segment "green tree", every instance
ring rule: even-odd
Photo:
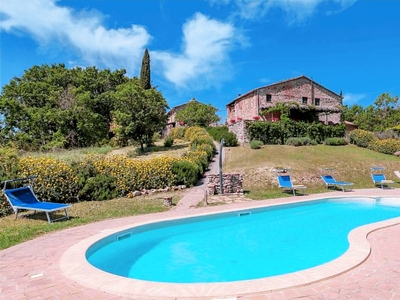
[[[141,71],[140,76],[140,83],[143,89],[147,90],[151,88],[150,68],[150,58],[149,54],[148,49],[145,49],[144,55],[142,61]]]
[[[384,131],[389,128],[393,127],[400,124],[400,102],[398,96],[391,96],[390,93],[383,93],[378,97],[374,103],[375,107],[376,117],[376,123],[374,127],[374,131]]]
[[[166,126],[167,119],[166,110],[168,108],[167,103],[160,92],[155,89],[144,90],[141,86],[138,78],[134,78],[122,85],[118,86],[116,96],[115,109],[113,115],[117,125],[116,131],[118,139],[124,144],[128,144],[131,139],[139,143],[142,151],[144,151],[144,145],[148,141],[148,137],[161,130]]]
[[[360,129],[368,131],[384,131],[397,125],[400,124],[400,101],[398,96],[392,96],[388,93],[382,93],[376,100],[373,105],[369,105],[368,107],[364,108],[359,105],[355,105],[348,107],[344,106],[343,116],[343,120],[351,121],[352,122],[359,126]]]
[[[39,149],[47,149],[51,147],[78,147],[96,145],[107,141],[112,135],[109,130],[112,119],[111,113],[114,109],[114,96],[117,86],[126,82],[125,70],[119,70],[112,72],[108,70],[99,70],[95,67],[67,69],[63,63],[50,65],[34,66],[25,72],[21,78],[14,77],[9,84],[5,85],[0,96],[0,113],[3,117],[2,123],[1,142],[5,144],[11,141],[21,148],[34,150]]]
[[[176,116],[176,120],[184,123],[188,126],[195,126],[206,127],[213,123],[219,122],[220,118],[215,113],[219,110],[210,104],[207,105],[199,102],[193,99],[184,107],[184,108],[177,112]]]

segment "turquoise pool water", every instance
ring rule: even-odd
[[[317,266],[335,259],[344,253],[349,247],[347,236],[352,229],[364,225],[400,216],[400,198],[384,198],[380,199],[362,198],[342,198],[283,205],[215,215],[155,223],[137,227],[114,234],[92,245],[86,253],[87,260],[94,266],[107,272],[126,277],[157,282],[191,283],[224,282],[254,279],[290,273]]]

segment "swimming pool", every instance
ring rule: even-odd
[[[299,271],[314,267],[336,259],[348,250],[349,245],[347,237],[351,230],[360,226],[400,216],[400,198],[340,198],[254,209],[200,217],[149,224],[128,229],[109,236],[93,244],[86,252],[86,257],[92,265],[112,274],[148,281],[176,283],[230,282],[275,276]]]

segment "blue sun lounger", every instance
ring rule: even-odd
[[[344,193],[345,190],[347,186],[349,192],[350,190],[351,192],[353,183],[349,182],[345,182],[337,181],[330,175],[321,175],[322,180],[323,180],[326,185],[327,188],[332,187],[337,187],[341,188]]]
[[[72,205],[48,202],[39,201],[33,191],[32,186],[25,186],[20,188],[8,189],[3,189],[4,194],[11,206],[15,214],[15,218],[17,218],[19,210],[28,210],[41,211],[46,213],[47,219],[49,223],[59,220],[65,219],[69,219],[69,215],[67,209]],[[51,220],[50,213],[60,210],[64,210],[65,216]]]
[[[391,180],[387,180],[384,174],[378,173],[380,174],[371,173],[371,176],[375,186],[380,186],[381,189],[383,189],[386,187],[392,188],[392,186],[394,183],[395,182]]]
[[[279,188],[282,188],[283,191],[292,191],[294,196],[296,195],[296,191],[299,190],[303,190],[303,195],[305,195],[305,192],[306,186],[302,185],[293,185],[290,175],[278,175],[277,177]]]

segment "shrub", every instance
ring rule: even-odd
[[[0,182],[6,180],[12,179],[17,177],[18,168],[19,162],[19,154],[17,149],[11,148],[0,148]],[[7,200],[4,196],[0,196],[0,217],[5,216],[12,213],[12,209]]]
[[[184,137],[184,139],[188,141],[192,141],[194,138],[198,138],[202,136],[209,137],[211,137],[210,136],[207,131],[204,128],[200,127],[194,126],[186,129]]]
[[[263,144],[261,141],[257,140],[252,140],[250,143],[251,150],[252,149],[260,149]]]
[[[51,158],[45,157],[36,158],[30,157],[20,158],[20,162],[19,177],[26,177],[34,175],[38,176],[35,182],[35,193],[37,194],[38,198],[44,201],[64,203],[72,202],[78,200],[78,183],[79,179],[76,175],[73,168],[65,162]]]
[[[368,131],[360,130],[362,129],[358,129],[351,131],[351,133],[349,135],[350,143],[357,145],[357,146],[366,148],[372,142],[373,142],[378,139],[377,138],[374,133]]]
[[[183,154],[182,157],[194,163],[198,166],[201,175],[204,173],[208,166],[208,164],[207,153],[204,151],[196,149],[195,151],[189,151]]]
[[[185,127],[174,127],[176,128],[172,128],[170,133],[169,136],[174,139],[184,139],[185,133],[187,128]]]
[[[204,144],[211,146],[215,151],[215,146],[213,141],[211,137],[208,135],[198,135],[200,136],[196,136],[192,137],[191,142],[190,140],[190,145],[193,150],[195,150],[197,146]]]
[[[260,121],[252,122],[248,125],[248,132],[250,139],[260,140],[265,144],[284,144],[287,139],[291,137],[297,137],[308,136],[311,140],[315,140],[319,144],[328,137],[344,137],[345,133],[345,124],[335,125],[326,125],[318,122],[310,123],[300,121],[296,122],[289,120],[282,120],[277,122]]]
[[[368,149],[382,153],[387,154],[393,155],[395,152],[400,150],[400,140],[396,139],[389,139],[381,140],[376,139],[370,143],[368,146]]]
[[[183,184],[187,186],[192,186],[196,183],[199,176],[199,169],[197,165],[196,164],[186,160],[181,160],[179,161],[175,161],[172,165],[172,172],[174,175],[174,184],[177,185],[181,185]]]
[[[207,155],[207,158],[208,162],[212,162],[211,161],[214,156],[215,152],[215,148],[208,144],[202,144],[198,146],[197,145],[196,150],[205,151]]]
[[[17,149],[13,148],[0,148],[0,182],[8,179],[12,179],[15,178],[18,170],[19,158],[19,153]]]
[[[173,143],[174,143],[174,139],[170,136],[168,136],[164,141],[164,147],[168,148],[172,147]]]
[[[116,197],[117,195],[115,179],[113,177],[105,175],[98,175],[94,177],[89,177],[85,182],[85,184],[78,194],[80,200],[94,200],[99,201],[112,199]]]
[[[386,139],[396,139],[400,138],[400,134],[399,134],[393,129],[389,129],[383,132],[376,132],[375,134],[377,138],[381,140]]]
[[[208,133],[210,134],[215,141],[220,142],[223,137],[224,141],[225,146],[230,147],[234,147],[238,145],[238,142],[236,136],[233,132],[229,132],[228,127],[226,126],[221,126],[217,127],[211,127],[207,128]]]
[[[311,143],[311,139],[308,137],[292,137],[286,140],[286,145],[295,146],[303,146],[310,145]]]
[[[325,145],[335,146],[346,145],[348,144],[346,140],[344,139],[346,138],[342,138],[334,137],[333,138],[329,138],[325,139]]]
[[[131,191],[147,189],[153,189],[164,188],[168,186],[172,186],[174,181],[174,176],[171,170],[173,162],[179,158],[176,158],[163,156],[145,160],[134,159],[116,155],[105,159],[101,157],[92,157],[94,165],[101,175],[108,175],[115,178],[117,195],[124,196],[128,195]]]

